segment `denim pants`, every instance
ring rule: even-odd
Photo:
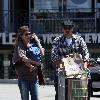
[[[32,100],[38,100],[38,81],[36,79],[31,81],[26,80],[22,79],[18,79],[18,84],[21,96],[21,99],[24,100],[29,100],[29,93],[30,91],[31,99]]]

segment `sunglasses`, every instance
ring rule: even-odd
[[[63,27],[65,31],[67,29],[70,30],[74,27],[72,26],[65,26]]]
[[[32,34],[28,33],[25,33],[25,36],[30,36]]]

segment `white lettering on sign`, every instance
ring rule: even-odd
[[[46,44],[46,42],[48,38],[48,34],[42,34],[44,44],[45,42]]]
[[[96,43],[97,41],[98,35],[96,34],[91,34],[93,43]]]
[[[83,35],[86,43],[91,44],[89,43],[94,43],[95,44],[96,43],[100,43],[100,33],[84,33]],[[61,35],[62,34],[55,34],[51,33],[49,34],[42,34],[40,35],[44,38],[43,39],[44,44],[52,44],[54,38]]]
[[[10,33],[9,36],[9,43],[12,44],[13,43],[14,45],[15,41],[15,33]]]
[[[2,36],[2,43],[5,44],[9,44],[7,41],[6,36],[7,38],[6,34],[3,33]]]
[[[11,45],[15,43],[15,33],[11,33],[7,34],[3,33],[0,33],[0,40],[1,44],[6,45],[4,44],[9,45]],[[100,33],[85,33],[81,35],[85,36],[84,37],[85,42],[89,44],[92,43],[96,44],[94,43],[100,43]],[[38,34],[40,38],[41,36],[41,40],[42,39],[44,44],[52,44],[53,43],[53,39],[58,36],[62,34],[58,33],[58,34],[49,33],[47,34]]]
[[[90,43],[89,38],[89,34],[87,34],[86,33],[85,38],[86,43]]]
[[[46,44],[52,44],[53,43],[53,39],[58,36],[62,34],[54,34],[50,33],[48,34],[41,34],[41,35],[43,39],[43,43]],[[39,36],[40,36],[40,35],[39,34]]]
[[[100,43],[100,34],[98,34],[98,41],[96,42]]]
[[[0,36],[1,44],[6,45],[4,44],[9,45],[10,45],[14,44],[15,40],[15,34],[17,33],[11,33],[7,34],[3,33],[0,33]]]
[[[85,35],[85,42],[88,43],[98,43],[96,42],[100,43],[100,40],[98,41],[99,34],[94,34],[96,33],[92,34],[94,33],[88,33],[83,35]]]

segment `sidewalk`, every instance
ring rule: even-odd
[[[20,95],[18,87],[16,83],[14,84],[4,83],[0,83],[0,100],[21,100],[20,97]],[[40,96],[39,95],[40,100],[54,100],[55,94],[54,88],[53,85],[47,85],[43,86],[39,86],[39,94]]]
[[[16,83],[1,83],[0,81],[0,100],[21,100],[20,97],[20,95],[18,87]],[[38,100],[55,100],[55,93],[54,86],[52,85],[46,85],[44,86],[39,86],[39,96],[40,94],[39,98],[41,98]],[[91,97],[91,99],[89,100],[100,100],[100,98],[96,97]],[[96,95],[100,95],[100,92],[96,93],[96,92],[93,93]]]

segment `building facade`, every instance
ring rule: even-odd
[[[21,0],[1,0],[0,3],[0,49],[0,78],[5,79],[11,78],[15,78],[16,76],[13,68],[12,67],[11,61],[14,44],[15,38],[15,32],[16,34],[18,28],[23,25],[28,25],[31,29],[32,32],[36,32],[40,38],[43,45],[46,50],[45,60],[44,61],[45,68],[48,72],[53,69],[52,68],[51,62],[48,63],[48,60],[50,60],[50,55],[51,45],[55,37],[62,33],[60,22],[66,19],[70,19],[74,21],[76,25],[75,32],[76,33],[77,32],[83,36],[88,46],[90,54],[94,57],[100,56],[100,27],[99,29],[100,21],[100,1],[98,0],[45,0],[24,0],[24,2]]]

